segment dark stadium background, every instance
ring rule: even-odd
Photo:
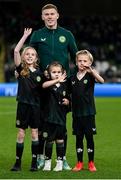
[[[121,0],[77,0],[73,1],[67,0],[21,0],[0,0],[0,49],[1,53],[0,58],[0,82],[15,82],[14,71],[13,54],[13,50],[16,44],[20,38],[23,32],[24,27],[32,27],[34,30],[42,27],[43,23],[41,20],[41,7],[47,3],[52,3],[57,5],[60,14],[59,23],[62,26],[72,31],[76,39],[77,43],[79,49],[89,49],[94,56],[95,61],[95,65],[100,74],[104,76],[106,82],[112,82],[121,83]]]

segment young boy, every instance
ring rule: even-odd
[[[83,142],[84,136],[85,136],[87,143],[87,149],[89,162],[88,163],[88,169],[93,172],[97,170],[96,169],[94,162],[94,145],[93,134],[96,134],[95,120],[95,116],[96,112],[94,98],[94,89],[95,81],[102,83],[104,83],[104,80],[92,66],[93,61],[93,57],[91,53],[89,51],[85,50],[81,50],[76,53],[76,64],[78,68],[78,71],[76,75],[74,75],[70,78],[71,80],[72,103],[72,107],[73,127],[73,133],[76,137],[76,147],[77,159],[78,161],[76,165],[72,170],[75,171],[79,171],[83,169],[84,168],[83,159],[83,150],[84,150],[83,146]]]
[[[47,106],[46,110],[47,109],[44,128],[43,129],[43,136],[46,137],[45,154],[45,164],[43,170],[46,171],[50,171],[51,169],[52,148],[54,141],[56,142],[57,162],[56,167],[52,170],[57,171],[61,171],[63,170],[63,166],[64,146],[64,139],[66,131],[66,115],[68,111],[69,101],[69,97],[67,85],[66,80],[65,82],[66,74],[64,71],[63,67],[60,63],[56,62],[54,62],[50,64],[48,68],[48,71],[50,78],[51,79],[43,83],[42,87],[46,90]]]

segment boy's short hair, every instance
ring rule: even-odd
[[[92,63],[93,61],[93,57],[91,53],[87,50],[81,50],[77,52],[76,55],[76,61],[78,57],[78,55],[87,55]]]
[[[58,13],[58,9],[57,6],[56,6],[53,4],[47,4],[42,7],[42,11],[46,9],[52,9],[52,8],[56,10]]]

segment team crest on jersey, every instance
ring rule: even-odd
[[[60,42],[63,43],[66,41],[66,37],[64,36],[60,36],[59,39]]]
[[[86,83],[87,85],[88,80],[86,79],[83,81],[85,85]]]
[[[57,91],[57,87],[54,87],[53,90],[56,91]]]
[[[36,77],[37,82],[40,82],[41,81],[41,77],[39,76]]]
[[[63,96],[67,95],[66,94],[66,91],[63,91]]]
[[[43,137],[46,138],[48,137],[48,133],[47,132],[43,132]]]
[[[20,120],[16,120],[16,125],[20,125]]]

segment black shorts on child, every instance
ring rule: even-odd
[[[95,120],[95,116],[93,115],[89,116],[75,117],[73,117],[73,126],[72,124],[73,130],[73,135],[78,135],[87,134],[89,135],[96,134],[96,129]]]
[[[34,129],[39,127],[40,119],[40,107],[35,105],[33,105],[22,103],[18,103],[17,109],[16,122],[16,127],[20,128],[25,129],[29,127]]]
[[[66,132],[66,128],[67,127],[63,126],[57,124],[46,122],[45,122],[42,133],[43,137],[44,138],[48,141],[51,141],[64,139],[65,136],[67,131]]]

